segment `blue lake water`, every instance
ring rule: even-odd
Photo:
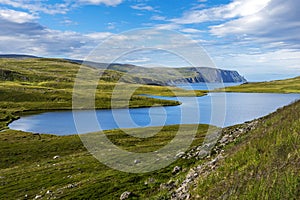
[[[183,97],[179,98],[163,97],[158,97],[163,99],[178,100],[183,103],[178,106],[157,107],[128,109],[103,110],[89,111],[64,111],[49,112],[33,115],[24,116],[8,125],[12,129],[21,130],[30,132],[45,133],[60,135],[66,135],[119,128],[133,128],[151,126],[160,126],[176,124],[194,124],[199,123],[217,125],[215,126],[224,127],[241,123],[264,116],[283,106],[293,102],[300,98],[300,94],[278,94],[256,93],[211,93],[202,97]],[[92,123],[95,115],[98,124]],[[75,126],[74,119],[76,120],[78,131]]]
[[[190,90],[212,90],[216,89],[221,88],[243,84],[243,82],[235,82],[231,83],[200,83],[184,84],[177,84],[176,86],[183,89]]]

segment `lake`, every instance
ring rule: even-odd
[[[213,90],[215,89],[227,87],[240,85],[244,83],[242,82],[231,82],[227,83],[200,83],[182,84],[176,84],[177,87],[188,90]]]
[[[160,126],[176,124],[192,124],[199,123],[215,125],[221,127],[230,126],[264,116],[283,106],[290,104],[300,98],[300,94],[281,94],[259,93],[209,93],[208,95],[200,97],[153,97],[174,100],[178,100],[183,103],[178,106],[125,109],[105,110],[87,111],[75,111],[73,116],[72,111],[58,111],[24,116],[8,125],[12,129],[30,132],[44,133],[60,135],[66,135],[90,132],[101,130],[107,130],[119,128],[133,128],[149,126]],[[90,124],[90,118],[95,115],[97,117],[99,124]],[[77,132],[74,121],[74,116],[76,120],[81,126]]]

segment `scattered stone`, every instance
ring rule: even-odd
[[[77,184],[69,184],[67,187],[67,189],[71,189],[77,187]]]
[[[50,190],[49,190],[45,193],[47,194],[49,194],[47,195],[54,193]]]
[[[209,154],[209,152],[205,150],[199,150],[201,151],[197,152],[197,157],[199,158],[203,158]]]
[[[237,128],[231,130],[225,129],[221,132],[217,132],[217,137],[221,136],[219,141],[216,143],[211,141],[215,139],[209,140],[212,143],[206,143],[201,146],[196,147],[192,148],[189,152],[185,153],[181,152],[175,156],[178,157],[190,159],[193,158],[199,159],[200,158],[206,158],[204,163],[195,167],[190,169],[185,178],[181,183],[176,184],[175,189],[172,189],[171,196],[171,200],[184,200],[193,198],[189,192],[191,186],[192,186],[196,183],[199,176],[206,176],[219,167],[218,162],[224,158],[224,151],[223,147],[228,144],[237,140],[241,135],[246,133],[251,130],[255,129],[255,128],[259,121],[252,121],[245,124]],[[168,184],[161,184],[161,188],[167,188]]]
[[[185,153],[184,152],[181,152],[177,153],[175,157],[178,158],[179,158],[183,157]]]
[[[57,159],[61,157],[58,155],[57,155],[53,157],[53,159]]]
[[[172,180],[171,179],[168,183],[164,183],[160,184],[160,190],[168,189],[167,190],[169,191],[176,187],[176,183]]]
[[[172,174],[174,174],[174,175],[180,172],[181,171],[181,167],[177,166],[176,165],[173,169]]]
[[[130,198],[132,196],[132,192],[126,191],[125,192],[121,194],[120,199],[120,200],[124,200]]]
[[[142,162],[141,161],[137,159],[135,161],[134,159],[134,164],[138,164]]]
[[[34,199],[38,199],[42,198],[42,195],[36,195]]]
[[[220,141],[220,143],[224,144],[225,142],[225,145],[228,141],[229,135],[225,134],[227,135],[224,135]]]

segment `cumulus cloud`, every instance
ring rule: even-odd
[[[18,11],[7,9],[0,9],[0,18],[5,20],[18,23],[22,23],[29,22],[37,18],[37,16],[24,12]]]
[[[29,54],[50,57],[67,57],[83,59],[87,55],[88,55],[93,48],[112,34],[108,32],[100,32],[96,33],[84,34],[79,33],[70,31],[63,31],[53,30],[45,27],[33,21],[30,21],[30,17],[26,20],[21,21],[17,19],[7,19],[0,16],[0,53],[6,54],[11,53]]]
[[[14,8],[20,8],[31,12],[32,13],[37,13],[56,14],[64,14],[69,11],[69,10],[72,6],[70,4],[66,3],[45,4],[41,2],[43,1],[31,0],[0,0],[0,4],[10,6]]]
[[[300,42],[300,20],[300,14],[298,10],[300,3],[299,1],[287,0],[273,0],[266,8],[259,12],[254,15],[245,16],[237,19],[232,20],[216,26],[211,26],[211,33],[218,36],[225,36],[235,34],[243,34],[249,37],[254,37],[258,40],[269,42],[277,42],[290,43],[292,44]]]
[[[180,24],[194,24],[201,23],[209,21],[220,21],[237,17],[246,16],[252,15],[260,11],[266,7],[270,2],[272,0],[234,0],[234,1],[228,4],[221,6],[205,9],[195,10],[191,10],[184,13],[182,17],[170,20],[173,22]]]

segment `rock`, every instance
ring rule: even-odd
[[[209,152],[205,150],[201,150],[197,153],[197,157],[202,158],[203,158],[209,154]]]
[[[185,153],[184,152],[181,152],[177,153],[175,157],[178,158],[179,158],[183,157]]]
[[[132,195],[132,193],[128,191],[125,191],[125,192],[121,194],[120,199],[120,200],[124,200],[130,198]]]
[[[36,195],[34,199],[39,199],[43,197],[40,195]]]
[[[52,192],[53,191],[49,190],[45,193],[49,195],[50,194],[52,194]]]
[[[220,141],[221,144],[226,144],[228,141],[229,135],[224,135]]]
[[[67,187],[67,189],[71,189],[77,187],[77,184],[69,184]]]
[[[57,159],[61,157],[58,155],[57,155],[53,157],[53,159]]]
[[[135,161],[134,159],[134,164],[138,164],[142,162],[141,161],[137,159]]]
[[[180,172],[181,171],[181,167],[177,166],[175,166],[172,172],[173,175],[174,173],[174,175]]]

